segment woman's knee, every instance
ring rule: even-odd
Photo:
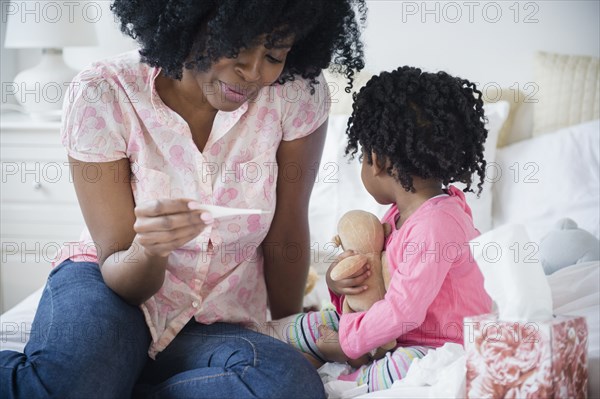
[[[303,398],[324,398],[325,394],[322,382],[316,370],[301,353],[289,345],[272,337],[240,328],[239,333],[232,333],[232,326],[224,325],[228,333],[222,335],[225,341],[211,356],[212,364],[218,363],[222,366],[225,372],[235,372],[248,387],[251,392],[255,392],[258,397],[265,398],[280,398],[284,397]],[[207,328],[213,330],[219,327],[214,325]]]
[[[26,362],[34,366],[40,379],[55,392],[61,392],[68,396],[73,392],[88,393],[97,390],[97,396],[103,396],[104,391],[109,396],[130,390],[146,362],[150,336],[141,310],[126,303],[106,286],[96,264],[85,262],[67,262],[51,273],[35,317],[29,342],[25,348]]]
[[[258,354],[260,374],[264,376],[270,383],[264,384],[265,390],[260,397],[276,398],[284,397],[305,398],[325,398],[325,393],[324,388],[321,380],[315,368],[300,352],[288,345],[280,341],[274,339],[269,343],[268,348],[260,350]]]
[[[127,303],[116,294],[105,284],[97,264],[89,262],[72,262],[66,261],[50,274],[34,320],[33,329],[37,333],[44,335],[43,340],[57,340],[82,341],[89,345],[106,343],[112,347],[122,341],[127,345],[131,345],[133,341],[150,341],[149,333],[142,313],[140,309]]]

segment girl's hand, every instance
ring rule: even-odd
[[[331,272],[340,261],[350,256],[356,255],[355,251],[345,251],[339,255],[336,261],[331,264],[326,274],[326,282],[330,290],[339,295],[353,295],[358,294],[366,290],[368,287],[363,284],[371,274],[369,264],[365,263],[365,265],[350,277],[337,281],[333,281],[331,278]]]
[[[213,223],[213,219],[210,213],[201,210],[202,205],[190,199],[161,199],[141,203],[134,209],[136,220],[133,228],[137,234],[134,241],[144,249],[147,255],[166,258],[174,250],[180,247],[200,234],[209,225]]]

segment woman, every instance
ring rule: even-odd
[[[366,10],[363,0],[271,1],[267,0],[169,1],[116,0],[112,6],[124,32],[140,41],[141,50],[95,64],[75,77],[65,104],[62,139],[69,155],[75,188],[87,228],[75,245],[65,246],[59,261],[49,277],[24,354],[6,351],[0,354],[2,397],[203,397],[324,397],[324,391],[317,374],[298,352],[268,336],[253,332],[266,320],[267,302],[273,319],[300,312],[309,256],[307,209],[314,178],[309,172],[320,159],[326,131],[329,94],[320,71],[333,61],[352,83],[352,71],[364,67],[354,5],[364,22]],[[261,209],[270,213],[214,219],[202,204]]]

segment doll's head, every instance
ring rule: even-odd
[[[346,153],[353,156],[359,151],[369,164],[373,163],[373,154],[391,176],[407,191],[415,192],[414,179],[433,179],[445,186],[454,182],[466,183],[465,191],[473,191],[471,185],[476,184],[478,195],[482,189],[486,163],[483,157],[484,145],[487,135],[481,92],[470,81],[450,76],[446,72],[426,73],[417,68],[405,66],[391,72],[384,72],[374,77],[354,96],[353,111],[348,123],[347,134],[349,138]],[[473,182],[475,173],[478,178]]]
[[[574,220],[567,218],[557,221],[554,227],[541,241],[539,245],[539,256],[544,270],[547,275],[551,274],[563,268],[579,263],[591,261],[596,261],[600,259],[600,241],[592,234],[585,230],[579,228]]]

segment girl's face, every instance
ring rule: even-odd
[[[215,109],[223,111],[233,111],[246,101],[255,99],[262,88],[273,84],[279,77],[283,70],[287,55],[291,49],[293,41],[289,39],[270,49],[262,45],[240,50],[237,58],[221,58],[208,70],[204,72],[196,72],[194,77],[208,103]],[[265,41],[266,36],[262,36],[260,43]]]

